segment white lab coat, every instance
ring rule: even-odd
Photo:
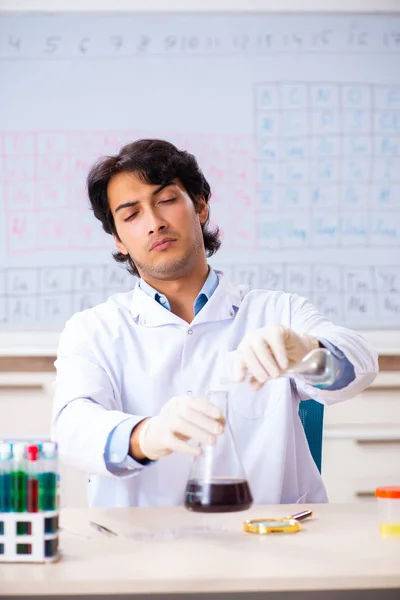
[[[356,377],[350,385],[340,391],[326,391],[284,378],[269,381],[255,394],[246,383],[233,385],[229,400],[231,429],[256,503],[327,502],[327,496],[320,474],[311,456],[298,412],[299,399],[313,398],[327,405],[351,398],[373,382],[377,372],[377,355],[356,332],[333,324],[325,318],[305,299],[296,295],[275,291],[251,290],[246,286],[234,286],[218,271],[219,284],[215,292],[190,325],[160,305],[137,286],[133,291],[112,296],[107,302],[74,315],[67,324],[61,336],[56,364],[57,374],[53,416],[53,436],[58,441],[61,459],[75,467],[89,472],[88,494],[90,506],[114,506],[179,505],[183,503],[185,488],[193,459],[179,454],[173,454],[143,468],[137,463],[117,476],[108,471],[103,457],[108,436],[117,424],[134,415],[140,420],[144,417],[157,414],[164,403],[174,395],[205,395],[209,389],[218,387],[220,378],[229,371],[236,348],[246,333],[269,324],[280,323],[299,332],[303,331],[330,342],[341,349],[354,366]]]

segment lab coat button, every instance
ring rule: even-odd
[[[193,330],[192,329],[188,329],[187,333],[189,334],[187,335],[192,335],[193,334]]]
[[[140,325],[145,325],[146,324],[146,320],[145,319],[141,319],[140,321]]]
[[[187,390],[187,395],[190,396],[194,393],[190,390]]]

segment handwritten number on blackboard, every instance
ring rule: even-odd
[[[21,42],[20,38],[17,38],[13,36],[9,36],[8,41],[9,41],[9,45],[17,50],[20,50]]]
[[[52,36],[47,38],[46,37],[45,46],[45,52],[48,53],[55,53],[58,48],[59,43],[61,39],[61,38],[56,36]]]
[[[250,39],[248,35],[241,35],[239,36],[235,36],[234,41],[234,47],[240,50],[245,50],[248,46]]]
[[[333,32],[334,31],[327,29],[329,30],[324,30],[319,32],[314,38],[314,44],[317,46],[322,45],[327,46],[330,42],[330,37],[332,36]]]
[[[367,32],[361,31],[351,31],[348,38],[348,43],[353,46],[363,46],[367,45],[368,41],[368,39]]]
[[[207,48],[209,48],[216,49],[221,47],[222,42],[222,38],[214,37],[216,36],[213,37],[209,36],[211,37],[207,37],[207,41],[206,44]]]
[[[179,49],[184,51],[188,49],[190,50],[198,48],[200,44],[200,39],[195,36],[178,38],[180,37],[173,35],[168,35],[164,40],[164,49],[167,51],[179,48]]]
[[[303,46],[304,39],[297,34],[292,32],[293,33],[287,34],[286,33],[283,37],[283,42],[285,46],[296,47],[294,48],[299,48]]]
[[[176,47],[178,40],[177,36],[171,35],[170,35],[166,37],[164,42],[165,46],[165,50],[171,50]]]
[[[393,45],[399,47],[400,45],[400,31],[393,31],[391,38],[392,36]]]
[[[200,41],[198,37],[193,37],[195,36],[188,38],[187,43],[188,48],[193,49],[197,48],[199,45]]]
[[[301,37],[297,34],[293,33],[292,36],[294,42],[296,46],[301,47],[303,44],[303,38]]]
[[[86,53],[88,50],[88,45],[90,41],[90,38],[86,38],[88,37],[81,39],[79,43],[79,51],[82,53]]]
[[[148,46],[150,45],[151,39],[150,37],[146,35],[142,35],[140,38],[137,49],[139,52],[143,52],[147,50]]]
[[[306,38],[295,31],[279,34],[266,33],[258,35],[247,33],[235,33],[229,39],[211,35],[198,36],[194,35],[185,35],[181,36],[174,34],[164,36],[161,40],[162,50],[169,54],[179,52],[200,50],[200,48],[217,51],[226,45],[232,49],[241,52],[248,51],[251,47],[254,51],[281,47],[294,50],[316,48],[327,49],[334,46],[336,42],[344,45],[351,49],[357,49],[361,51],[370,45],[373,41],[372,36],[368,30],[362,29],[357,24],[351,23],[343,39],[338,38],[336,31],[327,28],[313,31],[310,37]],[[394,29],[382,32],[380,42],[385,48],[396,50],[400,48],[400,30]],[[42,39],[44,53],[51,56],[61,51],[62,36],[50,35]],[[127,40],[122,34],[109,34],[107,38],[109,49],[116,53],[124,50]],[[91,36],[76,39],[78,53],[82,55],[88,54],[92,55],[96,51],[91,45]],[[136,47],[136,52],[143,53],[149,51],[153,38],[146,34],[137,36]],[[17,34],[10,34],[6,39],[9,47],[15,52],[19,52],[24,45],[24,40]]]
[[[267,34],[263,36],[259,36],[257,39],[257,47],[260,48],[270,48],[272,44],[272,36],[271,34]]]
[[[124,44],[124,40],[122,36],[118,35],[114,35],[110,38],[112,44],[116,50],[120,50],[123,46]]]

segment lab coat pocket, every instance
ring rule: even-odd
[[[260,419],[265,417],[275,411],[279,404],[284,401],[284,387],[280,380],[269,380],[258,392],[254,392],[246,382],[231,387],[230,394],[230,399],[229,404],[233,413],[237,413],[246,418],[251,419]]]

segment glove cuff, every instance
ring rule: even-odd
[[[139,435],[138,443],[141,451],[145,456],[147,458],[153,461],[158,459],[166,455],[170,454],[170,450],[166,450],[152,453],[150,449],[146,448],[146,443],[145,438],[148,430],[151,425],[154,424],[154,420],[158,417],[151,417],[143,424],[140,430]]]
[[[307,334],[303,334],[303,339],[305,339],[306,344],[308,348],[308,352],[307,353],[319,348],[320,347],[320,343],[318,339],[313,336],[311,336]]]

